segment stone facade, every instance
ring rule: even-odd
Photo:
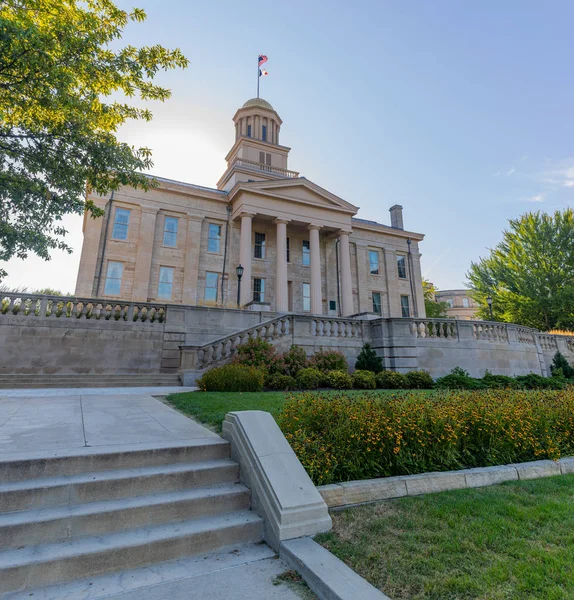
[[[391,207],[391,226],[356,218],[358,208],[287,168],[289,148],[279,144],[281,120],[271,105],[262,99],[251,99],[234,116],[236,140],[226,159],[229,166],[214,189],[155,177],[157,185],[146,191],[124,187],[108,198],[88,196],[106,212],[102,219],[84,218],[84,239],[76,288],[77,296],[137,302],[163,302],[197,306],[238,307],[238,265],[244,267],[239,308],[343,316],[372,311],[384,317],[424,317],[419,245],[424,235],[404,230],[402,206]]]
[[[448,318],[467,320],[477,320],[477,315],[478,305],[470,295],[470,290],[466,289],[460,289],[456,290],[442,290],[436,292],[435,296],[436,302],[445,302],[450,305],[446,312]]]

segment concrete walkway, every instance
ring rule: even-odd
[[[127,394],[95,393],[87,394],[71,393],[39,395],[29,389],[27,396],[16,395],[0,398],[0,454],[64,450],[112,445],[162,444],[215,436],[216,434],[177,412],[150,395],[142,392]]]

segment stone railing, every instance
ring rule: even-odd
[[[127,302],[123,301],[111,301],[99,299],[19,293],[0,293],[0,314],[7,318],[13,315],[27,316],[32,319],[61,318],[67,318],[122,321],[134,322],[164,323],[166,315],[166,305]]]
[[[558,350],[557,336],[550,334],[543,334],[541,333],[536,335],[542,349],[545,350],[557,352]]]
[[[213,366],[232,357],[240,346],[252,339],[264,339],[270,341],[291,335],[293,327],[293,316],[289,315],[271,319],[247,329],[199,346],[186,345],[181,347],[181,370],[202,370]]]
[[[535,340],[535,334],[536,332],[530,329],[521,327],[516,327],[516,340],[520,343],[531,345],[535,345],[536,341]]]
[[[360,321],[348,319],[334,318],[321,318],[313,317],[311,321],[311,335],[316,337],[349,338],[358,338],[362,337],[362,325]]]
[[[242,158],[238,158],[234,161],[234,165],[247,167],[251,169],[268,172],[281,177],[290,178],[295,178],[299,177],[299,173],[294,171],[289,170],[246,159]]]
[[[490,322],[473,322],[472,326],[473,328],[473,337],[477,340],[481,340],[497,342],[509,342],[508,333],[508,329],[506,324],[498,324]]]
[[[413,319],[411,322],[411,332],[415,338],[423,339],[428,338],[451,340],[458,339],[457,320],[446,320],[424,319],[426,320]]]

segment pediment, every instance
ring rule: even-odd
[[[358,208],[324,189],[305,178],[297,178],[295,179],[252,182],[238,184],[235,189],[231,191],[230,197],[235,195],[241,191],[247,191],[265,195],[284,200],[316,206],[352,214],[357,214]]]

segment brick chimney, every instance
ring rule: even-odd
[[[391,227],[403,230],[404,229],[403,220],[403,213],[402,215],[403,207],[397,204],[393,206],[389,209],[391,218]]]

